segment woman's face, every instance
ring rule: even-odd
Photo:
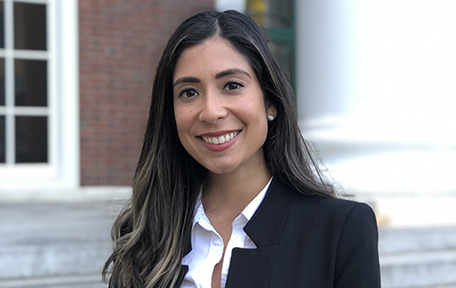
[[[272,105],[266,105],[260,85],[254,72],[245,57],[232,47],[228,41],[218,37],[214,37],[207,40],[201,44],[187,49],[181,54],[176,66],[173,79],[174,87],[174,109],[178,133],[181,143],[191,156],[210,171],[217,174],[228,173],[236,171],[248,171],[238,169],[257,169],[259,165],[265,165],[262,148],[267,135],[267,115],[276,111]]]

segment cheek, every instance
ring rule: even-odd
[[[175,117],[176,125],[179,137],[182,143],[182,141],[185,134],[189,132],[191,128],[193,121],[194,116],[193,113],[192,109],[190,109],[182,107],[175,107],[174,114],[175,112]]]
[[[178,128],[183,124],[185,124],[185,119],[189,116],[185,115],[187,114],[185,110],[185,109],[181,108],[183,107],[176,106],[175,105],[174,110],[176,124]]]
[[[245,103],[245,105],[242,105],[243,108],[241,113],[247,117],[251,123],[257,126],[261,127],[266,126],[267,128],[267,111],[262,102],[258,102],[254,103],[250,102],[249,103]]]
[[[267,137],[268,131],[268,124],[267,120],[264,120],[264,118],[260,124],[261,126],[259,128],[260,133],[259,137],[261,137],[263,144]]]

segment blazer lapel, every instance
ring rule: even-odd
[[[185,276],[189,269],[188,265],[181,265],[178,278],[175,285],[174,284],[173,288],[179,288],[181,285],[185,277]],[[186,255],[191,252],[192,248],[191,241],[190,237],[187,241],[186,245],[186,249],[185,254]]]
[[[176,284],[175,283],[174,288],[176,288],[180,287],[183,281],[185,276],[189,269],[190,268],[186,265],[181,265],[181,269],[180,269],[178,278]]]
[[[260,287],[264,288],[269,286],[279,243],[287,220],[289,210],[294,194],[289,192],[290,188],[287,186],[275,176],[264,199],[251,219],[243,229],[257,247],[256,249],[247,249],[235,248],[232,252],[232,256],[226,283],[226,288],[238,288],[247,287],[251,288]]]

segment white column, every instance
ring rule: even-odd
[[[297,95],[299,119],[304,136],[315,143],[334,178],[344,187],[347,193],[359,195],[452,195],[456,190],[453,167],[456,162],[456,81],[456,16],[456,1],[450,0],[355,0],[347,1],[325,0],[297,0]]]
[[[354,90],[357,88],[353,85],[355,74],[357,53],[359,49],[356,44],[358,35],[356,29],[356,5],[350,4],[351,1],[325,0],[316,1],[312,0],[296,1],[298,12],[296,16],[297,42],[297,74],[298,103],[300,121],[321,120],[328,117],[332,118],[350,114],[356,101],[353,97],[357,96]]]

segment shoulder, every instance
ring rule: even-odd
[[[284,247],[280,250],[286,264],[292,258],[296,267],[305,267],[314,271],[333,271],[331,287],[380,287],[378,252],[378,234],[375,216],[372,208],[366,204],[354,201],[330,197],[314,196],[305,195],[286,185],[276,185],[275,193],[277,198],[286,199],[288,204],[282,212],[288,211],[280,243]],[[305,259],[312,259],[311,265]],[[303,282],[309,282],[308,278]]]
[[[378,239],[378,231],[376,218],[373,209],[365,203],[342,199],[328,197],[310,196],[299,194],[295,194],[291,207],[289,217],[290,222],[305,224],[300,227],[311,227],[312,233],[329,236],[332,239],[334,247],[348,251],[352,251],[360,248],[365,245],[367,250],[375,252]]]
[[[321,225],[339,225],[343,226],[347,222],[354,222],[363,225],[376,225],[375,214],[372,208],[368,205],[364,203],[340,198],[317,196],[311,196],[303,194],[288,186],[283,193],[288,194],[288,197],[292,197],[290,208],[290,217],[295,218],[306,219]]]
[[[271,214],[284,220],[291,225],[292,229],[300,229],[300,227],[305,227],[309,225],[316,227],[324,227],[329,228],[336,233],[341,231],[347,223],[355,225],[375,226],[376,230],[376,224],[375,215],[371,207],[364,203],[331,197],[317,196],[312,196],[301,193],[281,180],[275,177],[265,197],[261,214],[261,216],[270,219]]]
[[[294,203],[298,206],[302,205],[309,206],[310,204],[315,211],[327,214],[333,218],[337,218],[337,219],[349,217],[355,217],[353,218],[361,217],[365,217],[374,216],[373,210],[370,206],[365,203],[349,200],[337,198],[330,197],[312,196],[301,195],[296,195]]]

